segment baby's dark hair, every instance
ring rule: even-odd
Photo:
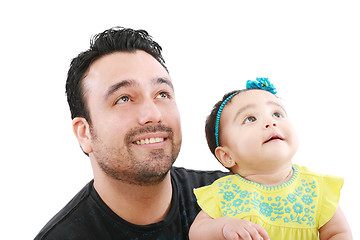
[[[208,145],[210,150],[215,157],[216,157],[215,153],[215,149],[217,148],[216,142],[215,131],[215,127],[218,114],[220,108],[223,103],[227,98],[228,100],[226,104],[230,103],[232,98],[228,99],[231,95],[245,91],[249,90],[247,89],[244,90],[237,90],[226,93],[220,101],[215,104],[209,116],[207,117],[205,125],[205,132]],[[220,134],[221,130],[219,125],[218,133],[219,139],[219,146],[221,146],[221,141]]]

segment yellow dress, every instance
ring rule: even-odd
[[[295,239],[319,239],[318,229],[330,220],[336,211],[340,195],[340,191],[343,185],[343,178],[320,174],[310,171],[305,167],[293,165],[294,173],[291,179],[287,182],[278,186],[270,187],[264,186],[247,180],[236,174],[223,177],[217,180],[211,185],[195,189],[194,190],[199,206],[209,215],[213,218],[217,218],[225,216],[247,220],[260,225],[266,230],[272,240]]]

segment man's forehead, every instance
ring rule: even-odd
[[[147,84],[152,84],[160,82],[167,83],[172,86],[170,76],[166,70],[155,58],[143,51],[137,51],[135,52],[117,52],[102,57],[94,62],[90,67],[84,78],[84,83],[85,88],[105,88],[107,89],[117,84],[131,86]]]
[[[127,73],[133,73],[140,68],[144,70],[152,70],[163,71],[167,72],[163,66],[152,56],[144,51],[139,50],[132,52],[115,52],[101,57],[93,62],[90,66],[88,72],[88,76],[94,72],[110,73],[114,72],[126,74]]]

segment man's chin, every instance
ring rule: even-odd
[[[133,180],[135,180],[134,184],[141,186],[150,186],[159,184],[164,181],[164,180],[169,173],[170,169],[168,169],[168,170],[162,173],[163,174],[149,176],[143,175],[141,175],[137,178]]]

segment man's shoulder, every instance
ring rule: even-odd
[[[172,206],[179,209],[183,219],[187,226],[191,225],[199,211],[201,210],[197,203],[197,200],[194,194],[193,190],[200,187],[212,184],[215,180],[229,174],[228,172],[216,171],[203,171],[188,169],[180,167],[173,167],[171,170],[171,177],[174,191],[173,193],[174,198],[172,199],[177,199],[177,202]]]
[[[218,170],[198,170],[190,169],[182,167],[173,166],[171,169],[171,172],[177,174],[187,174],[197,176],[206,176],[208,175],[213,176],[211,175],[218,176],[224,176],[229,174],[229,172],[226,172]]]
[[[171,175],[172,177],[175,181],[188,182],[195,186],[201,186],[210,184],[214,181],[219,178],[230,174],[229,172],[225,172],[217,170],[210,171],[198,170],[189,169],[181,167],[172,167],[171,171]]]
[[[58,239],[65,234],[63,227],[74,212],[76,212],[88,197],[90,194],[93,185],[93,181],[91,181],[73,197],[68,204],[59,211],[41,230],[35,238],[35,240],[46,239]]]

